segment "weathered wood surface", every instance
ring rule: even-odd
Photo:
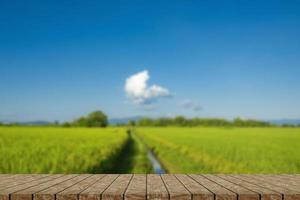
[[[94,175],[90,174],[74,174],[66,175],[60,174],[52,175],[18,174],[14,175],[4,174],[0,174],[0,200],[147,200],[145,199],[154,200],[222,200],[300,200],[300,175],[216,175],[198,175],[194,174],[190,175],[186,174],[165,175],[125,174],[120,175],[114,174],[98,174]]]

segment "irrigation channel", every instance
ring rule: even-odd
[[[135,134],[133,130],[129,130],[129,134],[133,135],[141,141],[144,146],[145,150],[146,148],[147,156],[152,165],[152,167],[154,171],[154,173],[159,174],[165,174],[166,172],[166,171],[162,166],[162,165],[158,159],[155,154],[146,144],[142,139],[143,138],[140,138]]]
[[[151,148],[149,148],[140,136],[135,132],[134,128],[129,128],[127,131],[128,137],[127,141],[122,148],[120,152],[108,159],[106,163],[103,163],[98,166],[96,166],[89,171],[89,173],[102,173],[117,174],[140,173],[149,173],[162,174],[167,173],[163,166]]]
[[[146,146],[147,150],[146,148],[147,151],[147,155],[151,163],[155,173],[158,174],[165,174],[166,172],[163,168],[153,152],[148,148]]]

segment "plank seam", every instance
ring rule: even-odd
[[[77,193],[76,197],[77,195],[77,200],[81,199],[80,198],[80,194],[89,187],[93,185],[99,180],[100,180],[104,177],[106,176],[104,175],[98,178],[93,182],[87,186],[85,187],[87,188],[85,188],[78,193]]]
[[[280,192],[274,190],[268,187],[262,186],[250,181],[240,178],[240,176],[238,177],[234,177],[236,176],[228,175],[231,176],[240,180],[243,181],[253,184],[259,187],[263,187],[264,188],[275,192],[280,194],[282,199],[283,200],[284,200],[284,194]]]
[[[84,192],[86,190],[91,186],[95,184],[102,179],[107,176],[106,174],[104,175],[98,179],[92,184],[90,185],[79,193],[80,194]]]
[[[125,196],[126,192],[127,191],[130,184],[134,176],[135,175],[131,175],[131,177],[125,189],[122,194],[122,199],[125,200]]]
[[[288,182],[290,180],[286,180],[286,178],[280,178],[283,180],[287,181],[285,184],[284,182],[284,186],[280,185],[277,184],[277,186],[283,187],[284,188],[289,189],[289,187],[292,187],[292,190],[295,191],[300,192],[300,189],[299,184],[294,185],[296,184]],[[265,182],[269,183],[273,183],[273,182],[277,183],[278,181],[279,180],[275,178],[277,177],[271,176],[272,177],[268,176],[266,180],[268,180]],[[257,176],[256,175],[257,179],[261,179],[260,180],[265,177]],[[275,183],[274,185],[276,185]]]
[[[4,190],[14,187],[27,183],[30,183],[34,181],[41,180],[41,179],[49,177],[51,175],[47,175],[44,177],[40,177],[37,179],[30,180],[29,182],[22,183],[11,186],[9,186],[1,189]]]
[[[200,176],[201,176],[207,179],[208,180],[213,182],[225,189],[230,191],[234,193],[235,195],[236,193],[237,200],[239,200],[239,194],[235,192],[228,188],[227,188],[224,186],[208,178],[207,177],[200,174]]]
[[[250,181],[240,178],[240,176],[238,177],[232,176],[234,175],[228,175],[234,178],[239,179],[239,180],[244,181],[248,183],[256,185],[256,186],[264,188],[272,191],[276,193],[282,194],[284,193],[279,192],[268,187],[262,186]]]
[[[148,192],[148,175],[146,173],[146,190],[145,199],[147,200],[148,198],[148,194],[147,196]]]
[[[195,199],[194,198],[194,196],[192,192],[184,185],[180,179],[178,179],[178,178],[175,173],[174,176],[183,186],[190,194],[191,198],[191,200]]]
[[[170,200],[171,199],[169,190],[168,189],[165,182],[160,174],[159,176],[161,179],[163,183],[168,194],[168,199]]]
[[[17,179],[15,178],[19,176],[14,176],[14,178],[10,177],[12,178],[7,180],[2,180],[4,181],[0,183],[0,188],[1,188],[0,190],[4,190],[10,188],[10,187],[14,187],[23,184],[21,183],[11,186],[9,186],[9,184],[14,183],[19,179]],[[34,179],[30,181],[34,181],[35,180],[33,176],[25,177],[28,179],[31,179],[29,178]]]
[[[206,187],[195,179],[189,174],[186,175],[191,178],[191,179],[195,181],[200,185],[207,189],[207,190],[213,194],[214,200],[216,200],[216,194],[208,188]]]
[[[280,187],[292,192],[295,192],[296,194],[300,194],[300,189],[299,191],[295,190],[293,189],[295,188],[290,189],[290,188],[287,187],[289,186],[285,186],[277,185],[271,182],[268,181],[264,183],[266,183],[272,185],[276,187]],[[253,178],[258,181],[263,181],[261,179],[263,178],[257,178],[259,177],[255,176]],[[284,199],[286,194],[282,193],[282,199]]]
[[[271,183],[267,181],[265,183],[272,185],[276,187],[280,187],[284,189],[294,191],[293,189],[290,189],[286,187],[277,185],[273,183]],[[257,177],[258,176],[253,176],[250,178],[255,179],[257,181],[262,181],[262,179]],[[251,177],[245,176],[248,178],[249,178]]]
[[[34,199],[34,194],[38,193],[39,192],[45,190],[43,189],[41,190],[39,190],[32,193],[32,199]],[[58,184],[63,182],[65,181],[62,181],[60,182],[50,186],[47,188],[44,189],[48,189],[50,187]],[[24,190],[31,188],[31,187],[24,189],[14,192],[15,193],[17,193]],[[63,175],[54,179],[51,179],[51,181],[59,178],[63,177]],[[39,185],[33,185],[35,186],[31,186],[34,187]],[[67,180],[69,180],[68,178]]]
[[[40,183],[38,183],[37,184],[27,187],[28,188],[23,188],[19,190],[9,193],[9,200],[13,199],[11,197],[11,195],[20,191],[28,189],[32,187],[34,187],[40,184],[47,183],[45,182],[50,181],[48,180]],[[42,180],[43,178],[47,178],[51,176],[49,175],[47,175],[47,176],[39,178],[40,179],[29,181],[31,182],[26,182],[29,183],[35,181]],[[52,178],[54,179],[49,179],[51,180],[55,180],[56,178]],[[26,183],[20,183],[22,184],[18,184],[21,185]],[[58,178],[62,176],[63,176],[62,174],[61,176],[57,177]]]
[[[219,177],[219,178],[231,183],[243,188],[244,188],[257,194],[260,196],[261,196],[261,194],[248,188],[241,185],[237,183],[235,183],[229,180],[226,180],[226,179],[219,176],[220,175],[214,175],[218,177]]]
[[[103,198],[103,193],[115,182],[118,177],[120,177],[120,174],[118,174],[114,180],[100,193],[100,200],[104,199]]]
[[[71,177],[70,178],[63,181],[50,186],[49,187],[35,192],[34,194],[41,192],[41,191],[49,189],[49,188],[57,185],[62,183],[66,181],[68,181],[80,175],[75,175],[77,176]],[[59,176],[59,178],[60,178],[60,177]]]
[[[58,192],[54,194],[55,200],[58,200],[57,195],[58,194],[61,192],[62,192],[71,187],[79,183],[92,176],[91,174],[90,176],[88,176],[85,178],[81,180],[80,181],[73,184],[69,186]],[[81,175],[76,176],[78,177]]]

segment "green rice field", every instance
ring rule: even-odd
[[[82,173],[105,172],[113,167],[112,165],[128,138],[125,128],[87,129],[89,128],[59,128],[37,127],[0,127],[0,173]]]
[[[169,173],[300,173],[300,128],[179,128],[175,128],[138,128],[135,132],[154,152],[162,164]]]
[[[0,173],[153,173],[152,165],[147,156],[147,151],[153,152],[165,170],[169,173],[300,173],[300,128],[221,128],[204,127],[184,128],[174,127],[154,128],[133,128],[130,135],[126,127],[92,128],[32,127],[0,127]]]

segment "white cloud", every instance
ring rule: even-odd
[[[197,102],[193,101],[189,99],[185,99],[187,100],[184,100],[181,104],[182,107],[186,109],[190,109],[194,111],[200,111],[202,109],[201,105]]]
[[[135,74],[127,78],[125,84],[125,91],[127,96],[136,104],[142,105],[151,103],[158,98],[170,96],[170,94],[169,90],[165,88],[158,85],[147,86],[149,85],[147,83],[150,78],[149,74],[147,70],[143,71]]]

